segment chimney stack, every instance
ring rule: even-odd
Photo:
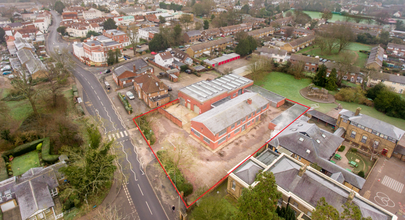
[[[159,89],[162,90],[164,89],[163,82],[160,81],[159,84]]]
[[[247,102],[249,105],[252,104],[252,99],[250,98],[246,100],[248,101]]]
[[[307,165],[306,164],[300,168],[300,169],[298,174],[301,178],[305,172],[307,168]]]
[[[347,202],[350,203],[352,202],[355,196],[355,192],[352,190],[349,195],[347,199]]]
[[[359,116],[361,109],[359,106],[356,110],[355,115],[355,116]]]
[[[133,72],[136,73],[136,66],[137,65],[133,64]]]

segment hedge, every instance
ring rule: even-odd
[[[345,150],[345,146],[343,144],[338,150],[339,152],[343,152]]]
[[[120,98],[121,102],[124,106],[124,107],[128,113],[128,114],[132,114],[133,110],[131,105],[129,103],[126,97],[119,92],[118,93],[118,97]]]
[[[42,146],[42,157],[43,161],[51,163],[53,163],[57,161],[59,157],[59,155],[50,155],[50,138],[48,137],[43,139]]]

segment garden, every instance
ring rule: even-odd
[[[372,167],[376,161],[375,159],[370,160],[370,157],[364,155],[359,153],[356,148],[351,148],[350,151],[349,149],[345,155],[349,162],[352,161],[354,161],[358,166],[352,168],[352,172],[358,174],[364,178],[367,177],[368,173],[370,172]],[[362,170],[364,174],[364,176],[363,177],[360,173]]]

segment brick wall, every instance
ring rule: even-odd
[[[147,62],[148,62],[153,65],[165,71],[169,70],[171,69],[162,66],[158,64],[153,61],[148,59]]]
[[[178,98],[177,100],[176,100],[165,105],[160,108],[158,108],[158,112],[165,116],[167,118],[180,127],[182,127],[182,121],[176,117],[172,115],[172,114],[165,110],[165,108],[167,108],[175,104],[178,104],[179,102]]]

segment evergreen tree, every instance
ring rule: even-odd
[[[313,82],[316,86],[325,87],[326,81],[326,77],[327,69],[325,65],[323,63],[319,68],[317,72],[313,81]]]
[[[149,42],[149,50],[157,52],[158,51],[162,50],[166,50],[169,46],[167,39],[160,33],[156,34],[155,34],[153,39]]]
[[[322,197],[318,202],[314,212],[312,214],[312,219],[323,220],[339,220],[339,212],[332,206],[327,203],[324,197]]]
[[[291,206],[286,206],[288,207],[277,207],[276,212],[277,213],[279,217],[284,218],[286,220],[296,220],[295,214],[294,210],[289,207]]]
[[[256,177],[256,181],[259,183],[254,187],[250,187],[247,189],[243,189],[243,194],[239,197],[238,202],[239,213],[238,214],[237,219],[242,219],[246,220],[255,219],[279,219],[279,218],[276,212],[276,209],[278,201],[281,197],[281,193],[277,189],[276,182],[273,173],[269,172],[259,172]]]
[[[54,7],[55,11],[56,11],[60,14],[62,14],[63,10],[65,7],[65,5],[60,1],[56,1]]]
[[[330,91],[335,91],[337,88],[337,83],[336,85],[337,79],[337,72],[335,68],[333,68],[329,76],[326,80],[326,84],[325,88]]]
[[[104,30],[117,29],[117,27],[116,23],[112,18],[108,18],[103,24]]]
[[[204,20],[204,25],[203,26],[204,30],[209,29],[209,21],[208,20]]]

